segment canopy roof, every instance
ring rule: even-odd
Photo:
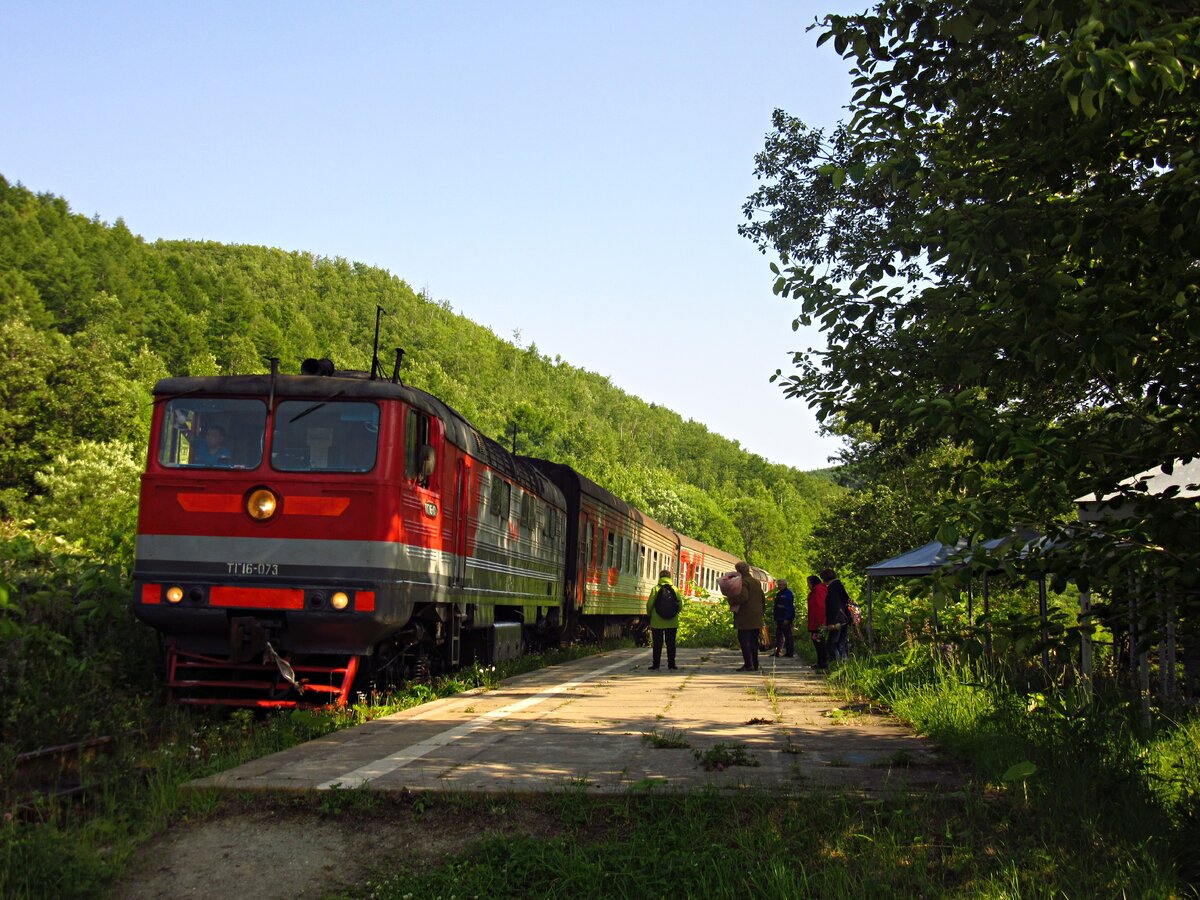
[[[930,575],[949,566],[956,569],[960,568],[970,560],[970,553],[963,555],[968,546],[965,541],[951,546],[935,540],[922,546],[868,567],[866,573],[868,577],[910,577]],[[991,539],[983,542],[984,550],[992,550],[1016,536],[1011,535],[1006,537]]]
[[[1167,473],[1162,466],[1152,468],[1120,481],[1118,490],[1102,496],[1088,494],[1075,500],[1078,510],[1078,516],[1081,521],[1093,521],[1104,518],[1117,519],[1132,515],[1140,497],[1150,500],[1177,499],[1200,499],[1200,458],[1194,458],[1187,462],[1176,460],[1170,466],[1171,472]],[[1141,496],[1130,497],[1131,490]]]

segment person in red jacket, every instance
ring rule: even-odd
[[[810,575],[807,580],[809,589],[807,600],[808,629],[817,654],[817,662],[814,668],[820,670],[828,669],[828,658],[824,627],[826,623],[826,607],[827,587],[817,575]]]

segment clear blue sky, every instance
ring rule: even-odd
[[[796,307],[772,294],[769,261],[736,232],[773,108],[782,107],[813,125],[832,126],[851,95],[846,65],[806,27],[821,13],[866,8],[844,2],[642,2],[67,3],[2,1],[0,174],[31,189],[62,195],[76,212],[124,222],[143,238],[207,239],[309,251],[382,267],[500,335],[611,378],[619,388],[701,422],[771,460],[803,468],[823,467],[837,442],[817,437],[815,421],[802,401],[784,399],[767,378],[820,336],[790,329]],[[666,372],[656,360],[664,343],[674,354]]]

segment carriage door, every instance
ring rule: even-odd
[[[595,532],[593,523],[590,519],[586,519],[584,529],[584,540],[580,541],[579,551],[580,555],[579,564],[579,572],[577,580],[577,606],[583,608],[591,575],[591,568],[594,562],[594,548]]]
[[[418,410],[408,409],[405,432],[405,477],[410,489],[411,499],[404,507],[413,511],[406,517],[406,526],[411,526],[418,545],[434,552],[434,584],[445,583],[444,579],[452,576],[439,552],[453,547],[452,536],[443,533],[443,521],[441,479],[450,469],[442,457],[443,445],[440,421]]]
[[[461,457],[456,464],[455,489],[456,508],[455,512],[453,546],[454,556],[452,586],[458,588],[464,587],[468,552],[469,513],[471,504],[470,489],[471,468],[467,457]]]

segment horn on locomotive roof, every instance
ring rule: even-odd
[[[269,357],[268,361],[270,364],[270,394],[269,398],[268,409],[274,409],[274,396],[280,361],[278,357]]]
[[[378,357],[380,323],[382,316],[386,314],[382,306],[377,305],[376,317],[370,380],[375,380],[383,377],[383,370]]]
[[[324,376],[327,377],[333,375],[335,371],[335,366],[332,360],[327,358],[319,359],[311,358],[307,358],[301,362],[300,370],[301,374],[306,375]]]

